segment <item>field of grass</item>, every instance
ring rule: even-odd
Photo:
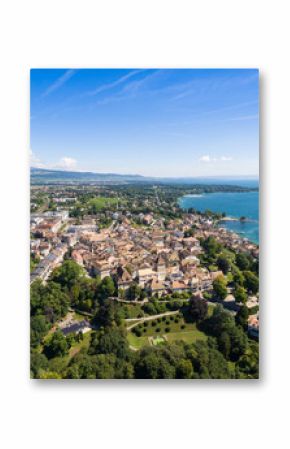
[[[167,342],[173,342],[178,340],[182,340],[188,343],[192,343],[198,340],[206,340],[207,336],[202,332],[198,330],[195,323],[185,323],[182,317],[179,322],[175,322],[175,320],[170,320],[168,316],[164,321],[157,322],[157,320],[153,320],[153,326],[151,321],[147,322],[147,326],[142,325],[136,326],[142,330],[142,336],[137,336],[134,332],[130,331],[128,334],[128,340],[131,346],[135,347],[137,349],[149,344],[148,336],[154,338],[166,336]]]
[[[138,337],[131,332],[129,332],[127,337],[129,344],[130,345],[137,349],[141,349],[142,347],[150,345],[149,344],[149,342],[148,337]]]
[[[198,340],[206,340],[207,336],[202,332],[197,329],[193,330],[191,330],[187,331],[188,330],[181,331],[179,332],[166,334],[167,340],[170,342],[176,341],[178,340],[182,340],[187,343],[193,343]]]
[[[158,346],[157,345],[165,343],[165,341],[166,341],[164,337],[160,337],[158,336],[154,338],[152,342],[154,346]]]
[[[83,336],[83,340],[82,340],[79,342],[78,342],[71,347],[69,351],[69,358],[73,357],[76,354],[83,348],[88,348],[90,340],[91,331],[84,333]]]
[[[117,204],[117,198],[97,197],[89,200],[87,204],[89,205],[87,206],[93,207],[96,212],[99,211],[101,211],[107,208],[116,204]]]
[[[78,312],[74,312],[73,319],[79,321],[87,320],[88,318],[87,316],[83,315],[82,314]]]

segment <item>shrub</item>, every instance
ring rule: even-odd
[[[166,333],[169,333],[171,329],[169,328],[171,327],[166,327],[165,330]]]
[[[144,323],[144,327],[147,327],[148,326],[148,322],[146,321],[144,321],[143,325]]]
[[[160,332],[161,328],[160,330],[160,327],[157,327],[156,330],[156,332]]]
[[[183,324],[179,327],[182,329],[185,329],[186,325],[185,327],[185,324]]]
[[[154,327],[155,327],[157,323],[154,319],[151,323],[151,326]]]
[[[176,317],[174,320],[175,323],[179,323],[180,319],[179,317]]]
[[[170,321],[173,321],[174,320],[174,316],[172,316],[174,315],[170,316]]]
[[[163,316],[162,319],[162,321],[166,321],[166,316]]]

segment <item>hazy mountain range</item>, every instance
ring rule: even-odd
[[[178,177],[174,178],[166,177],[149,177],[136,174],[97,173],[91,172],[66,171],[62,170],[43,169],[31,167],[31,184],[49,184],[78,183],[115,184],[142,183],[153,183],[200,184],[224,184],[237,185],[251,187],[258,187],[258,178],[252,177],[210,177]]]

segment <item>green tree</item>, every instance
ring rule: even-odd
[[[48,368],[48,361],[45,355],[40,353],[37,351],[32,351],[31,354],[30,359],[30,363],[31,377],[34,378],[40,378],[40,373]]]
[[[206,301],[199,296],[198,295],[194,295],[189,302],[188,313],[190,317],[193,321],[200,322],[204,320],[207,316],[208,310],[208,305]]]
[[[228,359],[230,355],[231,349],[231,340],[229,334],[226,332],[222,332],[218,338],[218,347],[219,351],[223,354],[226,359]]]
[[[57,330],[52,336],[44,345],[44,353],[47,357],[48,359],[59,356],[63,356],[67,354],[68,352],[69,346],[67,341],[65,337],[61,331]]]
[[[98,326],[109,327],[113,325],[115,323],[119,325],[121,322],[122,317],[122,313],[117,302],[108,298],[104,300],[103,300],[96,313],[93,319],[94,324]]]
[[[201,240],[201,244],[202,246],[205,250],[208,255],[211,259],[215,259],[217,255],[221,250],[222,246],[214,237],[210,236],[204,240]]]
[[[244,285],[245,278],[244,278],[243,274],[240,269],[238,269],[233,263],[232,266],[232,271],[233,279],[233,283],[235,287],[242,286]]]
[[[35,281],[31,286],[31,298],[30,296],[31,314],[32,316],[39,315],[44,315],[48,322],[52,323],[63,316],[68,312],[69,302],[69,298],[67,294],[62,289],[60,285],[54,282],[49,281],[46,286],[42,285],[40,281]]]
[[[259,279],[255,274],[250,271],[244,271],[245,282],[245,286],[249,292],[255,294],[258,292],[259,288]]]
[[[163,356],[161,351],[159,351],[155,348],[146,348],[141,351],[135,365],[135,377],[141,379],[171,379],[175,378],[175,367],[170,364],[168,360]]]
[[[89,350],[89,354],[115,354],[119,358],[123,359],[129,356],[129,345],[126,336],[126,330],[118,327],[114,327],[112,328],[106,328],[106,330],[95,333],[92,339]]]
[[[243,355],[245,354],[248,347],[248,340],[247,336],[241,327],[235,326],[229,332],[231,340],[231,355],[230,353],[231,360],[236,361]]]
[[[127,291],[127,298],[130,300],[135,300],[139,298],[140,298],[142,290],[138,285],[137,283],[133,282],[130,286]]]
[[[32,316],[30,323],[30,329],[31,333],[30,342],[32,347],[36,346],[40,344],[42,339],[48,331],[50,327],[50,325],[47,321],[44,315],[37,315],[33,317]]]
[[[101,282],[100,286],[99,287],[99,295],[101,299],[105,299],[113,296],[115,292],[115,285],[113,280],[110,276],[106,276]]]
[[[193,375],[193,370],[192,363],[187,359],[182,359],[177,363],[176,370],[176,378],[179,379],[191,379]]]
[[[225,274],[227,274],[230,269],[231,265],[231,264],[228,258],[224,255],[220,255],[217,260],[217,264],[219,269]]]
[[[248,327],[248,323],[249,311],[247,307],[245,306],[241,306],[235,317],[236,324],[239,325],[246,331]]]
[[[227,294],[226,280],[221,276],[218,276],[213,282],[213,288],[214,292],[218,298],[218,299],[223,300],[226,298]]]
[[[245,303],[247,300],[247,295],[246,291],[243,287],[239,286],[234,290],[234,294],[235,300],[237,303],[241,303],[245,304]]]
[[[237,254],[236,255],[236,265],[237,265],[239,269],[243,271],[248,269],[250,265],[250,263],[248,257],[243,253],[239,253]]]
[[[203,341],[198,341],[193,345],[194,351],[188,356],[192,358],[192,362],[194,369],[200,378],[209,379],[227,379],[231,377],[226,359],[224,357],[221,352],[216,349],[209,347],[208,343]]]
[[[72,260],[65,260],[62,265],[54,270],[50,279],[58,283],[62,286],[70,290],[84,274],[83,270],[77,263]]]

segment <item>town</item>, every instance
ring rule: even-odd
[[[175,312],[171,305],[173,301],[183,308],[194,296],[205,302],[212,308],[219,304],[233,316],[238,315],[240,310],[247,309],[246,326],[248,337],[257,340],[259,333],[259,295],[257,286],[245,288],[235,281],[238,276],[243,276],[237,266],[231,262],[235,255],[245,255],[252,265],[258,266],[259,250],[257,245],[222,227],[222,214],[202,213],[195,211],[182,211],[177,204],[180,190],[167,186],[154,185],[102,186],[83,185],[75,186],[60,185],[56,186],[33,186],[31,196],[31,285],[41,282],[45,285],[54,273],[65,261],[70,260],[80,267],[86,279],[113,280],[115,288],[108,300],[128,308],[136,306],[143,308],[137,317],[129,313],[125,319],[131,351],[138,350],[141,341],[152,346],[168,340],[168,330],[158,337],[153,334],[144,339],[140,330],[150,316],[150,305],[155,305],[153,316],[158,318]],[[94,331],[93,319],[94,305],[84,301],[76,307],[72,307],[67,316],[54,323],[54,330],[61,329],[64,335]],[[210,260],[207,246],[213,243],[220,246],[219,257]],[[253,273],[245,271],[244,275],[250,279],[242,285],[251,285]],[[176,340],[184,338],[182,333],[176,335]],[[81,314],[76,320],[73,313]]]

